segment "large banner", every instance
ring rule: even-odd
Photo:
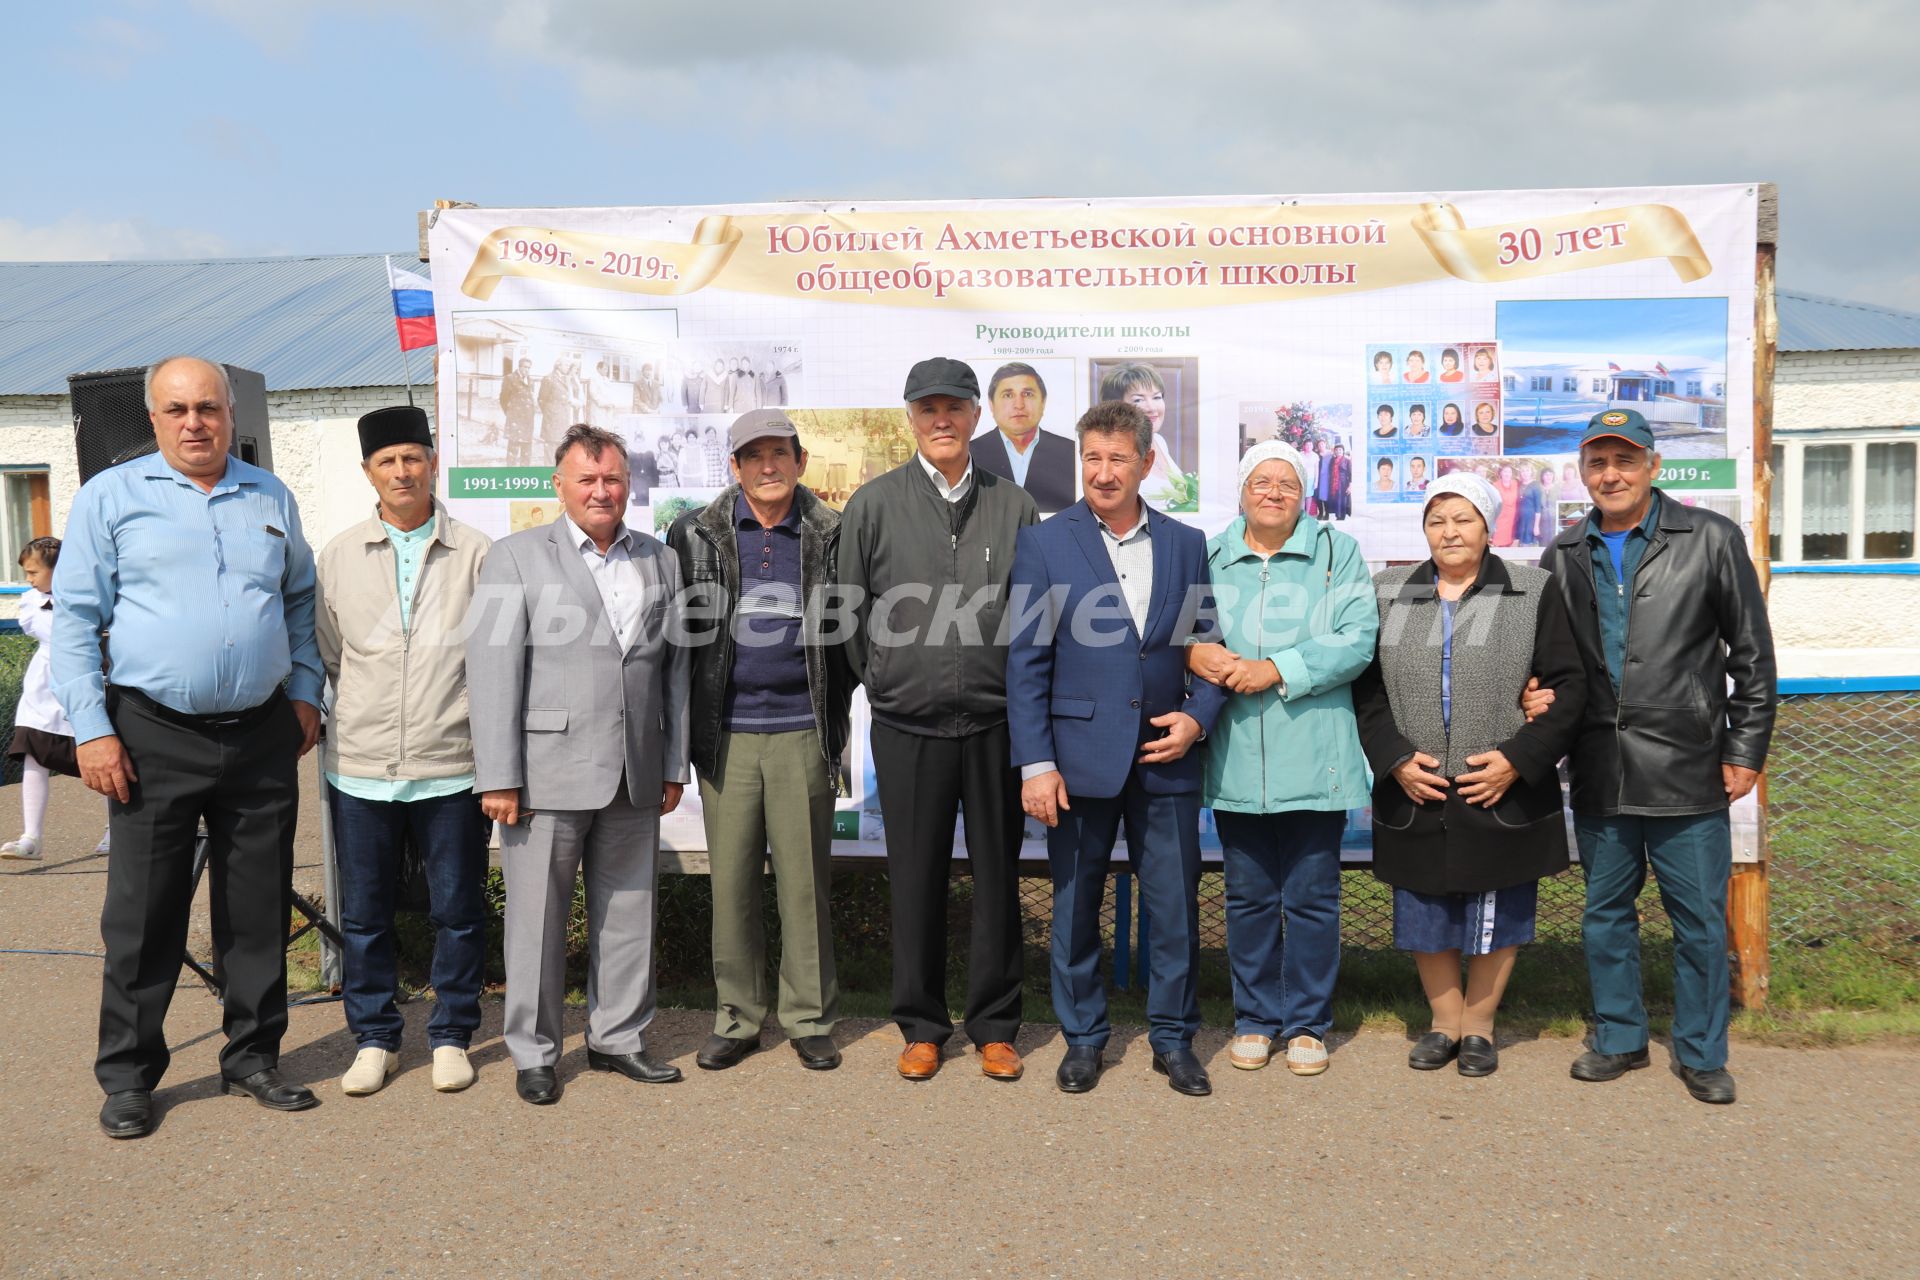
[[[1236,515],[1235,462],[1249,445],[1277,436],[1319,459],[1309,510],[1357,538],[1374,567],[1427,558],[1418,518],[1428,483],[1462,468],[1491,480],[1506,500],[1493,538],[1500,554],[1532,561],[1548,538],[1588,510],[1574,455],[1585,421],[1610,406],[1640,410],[1660,436],[1669,493],[1751,523],[1753,321],[1757,188],[1745,186],[1311,196],[439,211],[429,236],[440,352],[439,410],[444,495],[455,514],[496,536],[550,522],[560,513],[550,482],[553,445],[570,422],[589,421],[627,439],[634,479],[630,525],[663,535],[674,517],[711,499],[728,481],[725,430],[734,416],[760,406],[788,406],[810,456],[804,481],[834,506],[914,451],[901,396],[906,369],[931,354],[967,360],[986,392],[980,433],[1071,435],[1076,417],[1100,399],[1132,398],[1155,423],[1157,460],[1142,496],[1213,534]],[[847,853],[880,852],[881,826],[860,701],[839,830]],[[1070,449],[1033,450],[1025,482],[1049,510],[1078,493],[1078,469]],[[704,847],[696,790],[662,830],[669,847]],[[1736,812],[1740,856],[1753,855],[1755,809]],[[1367,814],[1355,811],[1348,843],[1364,850]]]

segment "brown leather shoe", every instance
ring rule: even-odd
[[[1013,1045],[1005,1042],[995,1042],[979,1047],[983,1074],[991,1078],[1010,1081],[1020,1079],[1024,1069],[1021,1058]]]
[[[919,1081],[931,1079],[941,1067],[941,1051],[939,1046],[931,1042],[910,1042],[904,1048],[898,1060],[897,1067],[899,1074],[905,1079]]]

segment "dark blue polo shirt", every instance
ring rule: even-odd
[[[797,501],[783,520],[770,528],[763,528],[742,495],[736,495],[735,523],[741,587],[733,624],[734,656],[725,705],[725,727],[732,732],[775,733],[816,728],[808,686],[803,636],[801,528]]]
[[[1656,492],[1643,520],[1629,531],[1622,548],[1622,573],[1616,574],[1613,555],[1601,533],[1597,510],[1589,514],[1587,530],[1597,601],[1600,637],[1607,666],[1616,695],[1620,688],[1628,635],[1632,583],[1657,524],[1661,496]]]

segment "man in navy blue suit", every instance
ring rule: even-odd
[[[1138,492],[1154,461],[1150,420],[1137,406],[1114,400],[1093,406],[1077,423],[1084,497],[1052,518],[1018,532],[1007,611],[1016,622],[1008,653],[1008,717],[1013,763],[1021,769],[1023,810],[1046,824],[1054,890],[1051,966],[1053,1001],[1069,1047],[1056,1078],[1062,1091],[1084,1093],[1097,1085],[1110,1028],[1100,965],[1100,906],[1114,840],[1124,824],[1129,853],[1152,924],[1148,1013],[1154,1067],[1185,1095],[1210,1094],[1209,1076],[1190,1046],[1200,1020],[1197,997],[1200,757],[1191,750],[1212,726],[1226,696],[1218,686],[1188,679],[1185,649],[1207,607],[1209,579],[1203,534],[1146,506]]]

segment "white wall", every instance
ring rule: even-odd
[[[296,496],[307,538],[316,549],[370,512],[373,494],[361,472],[356,422],[359,416],[376,408],[407,403],[404,386],[268,393],[268,402],[274,470]],[[67,396],[0,396],[0,466],[48,465],[52,526],[56,537],[63,532],[79,482],[69,400]],[[16,617],[17,596],[0,596],[0,618]],[[416,401],[434,415],[431,386],[415,389]]]
[[[1920,674],[1920,575],[1783,573],[1772,577],[1770,609],[1783,677]],[[1775,426],[1776,432],[1910,426],[1920,424],[1920,349],[1878,351],[1790,352],[1778,356],[1775,384]]]

